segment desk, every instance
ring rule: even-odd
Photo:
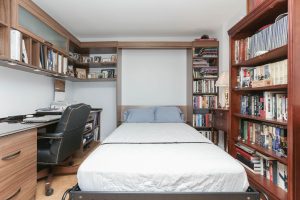
[[[58,122],[57,120],[45,123],[31,123],[27,124],[17,123],[10,123],[4,122],[0,123],[0,199],[7,200],[7,199],[22,200],[30,200],[35,199],[37,180],[37,130],[54,124]],[[102,109],[92,109],[90,116],[86,123],[97,122],[93,130],[89,131],[94,133],[98,136],[94,139],[100,139],[100,116]]]

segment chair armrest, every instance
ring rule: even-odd
[[[62,139],[63,137],[63,133],[59,132],[61,133],[44,133],[38,134],[38,139]]]

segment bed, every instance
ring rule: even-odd
[[[87,199],[125,200],[130,199],[162,199],[166,200],[195,199],[258,199],[258,193],[249,189],[249,186],[246,173],[244,169],[237,161],[196,131],[195,129],[184,123],[123,123],[81,164],[77,174],[78,182],[78,186],[72,190],[70,194],[72,200]]]

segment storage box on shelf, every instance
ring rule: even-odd
[[[291,156],[293,155],[293,143],[290,142],[294,135],[293,130],[294,123],[291,120],[289,112],[293,106],[294,99],[290,100],[293,91],[289,89],[295,87],[290,85],[291,71],[290,59],[295,58],[288,56],[288,50],[292,45],[288,40],[288,32],[290,35],[291,30],[288,26],[288,20],[292,18],[286,15],[288,5],[288,1],[284,0],[265,0],[260,4],[228,31],[231,40],[230,97],[230,130],[229,151],[231,155],[238,159],[246,165],[248,177],[251,184],[271,199],[294,199],[295,192],[293,188],[294,186],[293,168],[294,162]],[[239,144],[253,151],[251,156],[258,154],[262,157],[268,157],[270,161],[256,160],[254,158],[241,155],[234,144]],[[272,170],[270,170],[269,164],[272,164]],[[259,169],[261,173],[255,173]]]

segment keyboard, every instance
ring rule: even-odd
[[[43,123],[52,121],[57,120],[61,118],[61,115],[44,115],[46,116],[37,117],[27,118],[23,119],[23,122],[28,123]]]

